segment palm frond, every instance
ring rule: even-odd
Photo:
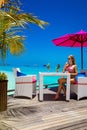
[[[24,12],[20,10],[20,0],[0,0],[1,4],[0,2],[0,7],[2,6],[2,8],[0,10],[0,55],[3,62],[6,57],[6,55],[8,51],[9,50],[12,55],[18,55],[25,51],[25,46],[24,48],[23,39],[24,41],[25,37],[21,36],[21,33],[19,37],[17,34],[20,34],[18,33],[22,31],[22,29],[23,29],[27,27],[27,25],[31,24],[35,24],[42,28],[45,28],[43,27],[49,24],[49,23],[39,19],[35,16],[29,13],[22,13]],[[3,3],[4,5],[3,7],[2,5]]]
[[[16,22],[16,21],[11,15],[6,12],[2,10],[0,10],[0,14],[1,18],[5,18],[6,16],[10,18]]]
[[[10,53],[14,55],[18,55],[24,52],[25,50],[24,44],[21,42],[26,38],[22,36],[15,36],[7,39],[9,50],[10,48]]]
[[[29,14],[21,13],[23,14],[18,14],[16,15],[19,20],[21,19],[22,20],[24,21],[22,22],[29,23],[37,24],[39,27],[44,28],[45,25],[49,25],[49,23],[42,20],[37,19],[37,17],[30,14]]]

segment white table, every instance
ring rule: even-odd
[[[66,76],[67,80],[66,93],[66,101],[69,101],[70,99],[70,74],[69,73],[55,72],[39,72],[39,101],[43,101],[43,80],[44,76]]]

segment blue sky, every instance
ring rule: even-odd
[[[73,48],[61,47],[57,47],[52,43],[52,39],[54,39],[66,34],[78,32],[82,29],[85,31],[87,31],[87,0],[22,0],[20,1],[24,4],[21,7],[21,9],[25,11],[25,12],[32,13],[40,19],[49,22],[49,26],[46,26],[44,30],[35,25],[30,25],[30,29],[27,29],[23,31],[23,35],[27,36],[26,37],[26,39],[24,42],[26,48],[26,52],[24,53],[20,56],[12,56],[8,54],[7,56],[6,63],[11,64],[31,65],[36,64],[41,65],[45,64],[50,63],[53,65],[59,63],[62,65],[66,62],[68,55],[72,54],[75,56],[77,64],[78,65],[80,66],[80,48]],[[87,48],[85,48],[84,51],[84,68],[85,66],[87,68],[86,62],[87,64]]]

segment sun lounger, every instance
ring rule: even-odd
[[[19,68],[14,68],[13,71],[14,71],[15,81],[15,90],[14,97],[25,96],[23,97],[28,97],[32,99],[33,94],[36,94],[36,75],[27,75],[21,72]]]
[[[81,70],[81,73],[86,72],[86,76],[84,77],[78,77],[78,82],[75,84],[71,84],[70,89],[71,87],[71,92],[74,92],[77,96],[77,100],[78,100],[84,97],[87,97],[87,70],[85,71],[86,70]]]

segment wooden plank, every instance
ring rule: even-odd
[[[82,120],[80,121],[71,123],[64,125],[60,126],[62,125],[54,127],[52,127],[44,130],[86,130],[87,128],[87,120]]]
[[[8,110],[2,113],[0,113],[0,130],[14,129],[21,130],[41,130],[45,129],[56,130],[56,129],[63,130],[69,130],[80,129],[84,127],[85,130],[87,126],[87,100],[85,99],[78,101],[74,99],[71,99],[70,102],[66,102],[65,100],[53,101],[51,96],[49,99],[50,94],[54,95],[52,94],[54,93],[47,89],[45,89],[44,92],[47,97],[46,96],[46,100],[43,101],[45,102],[39,102],[38,99],[38,91],[36,97],[35,96],[32,100],[24,98],[13,98],[12,96],[8,96]],[[80,123],[83,122],[83,124]]]
[[[24,118],[25,119],[20,121],[22,122],[18,121],[15,125],[14,121],[13,124],[11,121],[7,121],[8,124],[11,123],[12,127],[18,126],[15,128],[20,129],[18,128],[23,129],[27,128],[26,129],[26,130],[29,129],[33,129],[31,130],[35,129],[48,128],[58,125],[57,126],[59,125],[57,124],[62,125],[69,123],[73,123],[73,122],[82,120],[87,118],[87,111],[86,109],[86,113],[81,110],[80,109],[78,113],[78,111],[72,112],[68,112],[70,113],[66,112],[63,114],[64,113],[54,114],[49,115],[49,118],[45,118],[43,121],[43,118],[39,117],[40,120],[38,120],[37,121],[34,119],[33,118],[32,122],[27,118],[28,119]],[[77,114],[80,112],[81,115]],[[73,116],[72,118],[72,114],[74,114]],[[67,115],[68,113],[68,117]],[[38,119],[38,117],[36,118]]]

